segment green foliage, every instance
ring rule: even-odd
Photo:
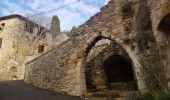
[[[79,36],[79,34],[77,32],[77,28],[74,26],[73,26],[70,32],[71,36],[74,37]]]
[[[146,85],[149,92],[156,91],[157,94],[160,91],[166,91],[168,90],[167,86],[167,82],[165,72],[164,73],[165,67],[162,62],[163,62],[161,57],[159,49],[156,43],[154,38],[153,37],[152,26],[150,16],[150,10],[147,5],[147,3],[145,0],[143,1],[141,0],[140,3],[136,16],[136,29],[137,33],[136,38],[137,39],[136,42],[137,42],[139,51],[141,55],[139,57],[140,61],[139,61],[142,66],[140,70],[142,75],[141,76],[144,80]]]
[[[72,31],[67,31],[65,30],[61,32],[61,33],[65,34],[70,37],[76,37],[80,35],[77,33],[77,29],[76,26],[73,26],[71,30]]]
[[[164,67],[160,60],[157,59],[156,56],[154,57],[149,57],[146,59],[142,58],[144,59],[141,59],[142,63],[141,61],[142,68],[141,69],[142,76],[149,91],[154,91],[167,90],[167,82],[166,77],[164,73]]]
[[[17,66],[15,64],[11,64],[10,70],[11,68],[12,71],[16,71],[17,70]]]
[[[61,32],[61,34],[65,34],[70,37],[71,37],[71,35],[69,31],[64,30],[64,31]]]
[[[128,95],[125,99],[126,100],[142,100],[141,97],[142,99],[142,95],[139,93],[132,93]]]
[[[143,94],[139,93],[135,93],[131,94],[124,99],[126,100],[170,100],[170,93],[169,92],[167,93],[163,91],[158,92],[152,91],[154,92],[147,92]]]
[[[51,26],[51,30],[52,36],[54,39],[57,35],[61,33],[60,25],[60,21],[57,15],[56,15],[52,17]]]

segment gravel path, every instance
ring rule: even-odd
[[[78,97],[74,97],[65,95],[61,95],[47,91],[47,90],[40,89],[35,87],[26,85],[23,81],[0,81],[0,100],[82,100]]]

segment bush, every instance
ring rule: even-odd
[[[167,93],[163,91],[159,92],[155,91],[151,92],[147,92],[144,94],[139,93],[135,93],[131,94],[124,99],[126,100],[170,100],[170,94],[168,91]]]

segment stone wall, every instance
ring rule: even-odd
[[[72,47],[73,49],[73,41],[70,39],[59,45],[54,49],[38,57],[27,63],[26,71],[25,76],[25,81],[29,84],[33,84],[36,86],[46,89],[52,90],[58,92],[63,92],[67,91],[65,89],[73,90],[74,87],[72,87],[68,84],[73,84],[76,76],[73,74],[73,70],[69,70],[68,68],[63,65],[66,65],[68,62],[68,55],[70,54],[71,50]]]
[[[121,2],[117,1],[111,0],[108,5],[104,6],[106,7],[101,8],[101,11],[92,17],[85,23],[78,28],[78,33],[80,33],[80,36],[76,37],[74,40],[76,47],[69,48],[69,50],[66,49],[64,44],[61,46],[63,50],[61,52],[60,47],[57,46],[55,49],[48,53],[40,57],[39,57],[32,61],[27,63],[26,73],[25,80],[28,84],[32,84],[39,87],[48,89],[60,92],[64,91],[65,92],[72,95],[82,95],[83,91],[86,90],[86,85],[84,72],[85,70],[84,65],[83,65],[86,58],[86,50],[91,43],[96,37],[101,36],[115,40],[118,43],[129,53],[130,57],[134,58],[133,62],[136,69],[139,65],[138,62],[135,62],[136,56],[135,58],[135,53],[133,53],[134,49],[131,49],[134,45],[129,43],[133,37],[135,33],[131,30],[127,31],[132,33],[128,34],[127,32],[125,37],[124,32],[125,30],[123,26],[128,23],[133,21],[134,20],[133,16],[129,16],[126,18],[122,17],[122,7],[125,1],[122,0]],[[65,72],[61,74],[66,76],[57,77],[55,73],[60,73],[58,72]],[[68,61],[67,62],[61,65],[57,65],[56,63],[63,63],[64,61]],[[129,40],[129,41],[126,46],[124,39]],[[62,85],[58,82],[59,80],[60,79],[61,79]],[[67,55],[63,59],[63,54]],[[131,24],[131,27],[134,27],[132,22]],[[70,56],[67,54],[71,52]],[[65,75],[66,71],[68,74]],[[127,36],[129,36],[129,38],[127,39]],[[49,75],[54,75],[52,76],[47,76]],[[57,87],[57,86],[57,85],[61,87]],[[55,69],[60,68],[57,70]],[[60,52],[62,53],[57,53]],[[68,58],[70,59],[65,59]],[[53,73],[48,73],[51,72]]]
[[[60,44],[62,43],[68,39],[70,38],[65,34],[59,34],[54,38],[53,39],[53,47],[55,47]]]
[[[68,40],[68,43],[72,43],[70,45],[62,44],[51,51],[37,58],[32,61],[27,63],[26,71],[25,80],[28,84],[31,84],[42,88],[52,90],[58,92],[64,92],[71,95],[81,96],[87,90],[85,74],[86,73],[85,67],[87,64],[86,62],[90,60],[92,61],[98,59],[97,54],[105,50],[105,44],[108,45],[107,39],[115,42],[127,54],[132,63],[139,91],[146,90],[145,82],[140,70],[143,66],[141,62],[142,61],[151,63],[151,67],[157,65],[157,63],[152,62],[155,59],[162,63],[161,55],[158,53],[160,50],[156,44],[160,41],[154,42],[156,36],[154,36],[155,33],[153,21],[156,22],[155,18],[151,19],[156,12],[152,6],[151,0],[148,0],[148,2],[141,0],[111,0],[105,7],[101,8],[100,12],[93,16],[86,22],[78,27],[77,32],[80,35],[74,38],[75,39]],[[140,40],[144,40],[142,39],[146,40],[145,44],[140,45]],[[152,50],[157,50],[156,53],[157,55],[153,54]],[[141,8],[144,9],[140,16],[139,16]],[[102,45],[100,49],[100,41]],[[111,55],[106,54],[107,57]],[[149,35],[149,39],[147,36],[145,35]],[[156,3],[161,2],[160,0]],[[142,23],[142,21],[145,22],[147,23]],[[161,59],[156,59],[160,57]],[[167,61],[167,59],[164,60]]]
[[[170,45],[168,43],[169,40],[168,39],[163,31],[159,30],[159,25],[166,15],[170,14],[170,9],[169,4],[170,6],[170,1],[168,0],[158,0],[155,2],[151,0],[148,0],[148,5],[150,6],[151,12],[151,17],[153,30],[156,41],[159,48],[159,49],[161,56],[162,61],[163,59],[163,66],[167,67],[166,68],[165,71],[166,69],[166,74],[168,81],[170,77]],[[169,88],[170,86],[170,81],[169,83]],[[167,23],[169,23],[168,21]]]

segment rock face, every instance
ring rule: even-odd
[[[169,17],[170,10],[169,6],[170,2],[169,0],[158,0],[153,2],[153,0],[111,0],[105,7],[101,8],[100,12],[93,16],[86,22],[79,26],[76,33],[80,33],[75,38],[67,40],[66,42],[58,46],[54,49],[47,53],[27,63],[25,78],[25,82],[45,89],[77,96],[84,96],[88,98],[89,92],[96,91],[100,96],[101,92],[104,94],[115,90],[132,91],[144,91],[147,89],[155,89],[155,86],[159,86],[159,88],[164,88],[159,83],[155,76],[161,79],[161,83],[166,87],[169,82],[163,80],[169,79],[170,73],[170,61],[170,45],[168,44],[169,38],[169,30],[165,30],[162,25],[169,25],[168,21]],[[150,82],[155,83],[154,85],[149,85]],[[150,76],[152,77],[145,77],[145,75]]]

